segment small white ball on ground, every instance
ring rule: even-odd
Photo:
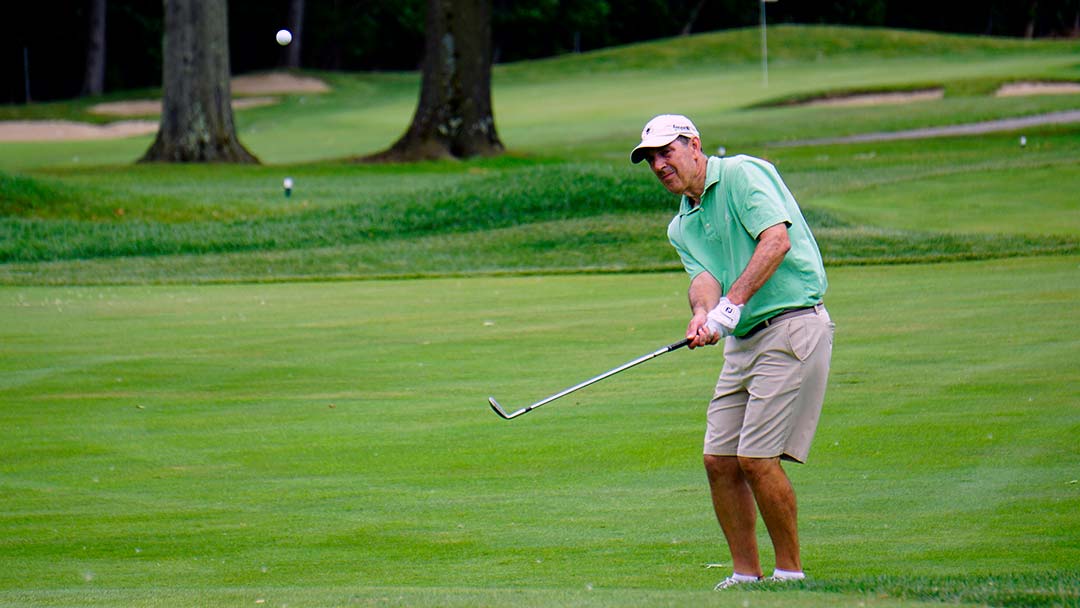
[[[290,31],[286,29],[280,29],[276,34],[276,40],[280,46],[284,46],[288,45],[292,40],[292,35]]]
[[[1021,147],[1025,147],[1027,144],[1027,140],[1026,136],[1020,136],[1019,141]]]
[[[286,189],[292,189],[294,185],[294,180],[290,177],[286,177],[283,181],[283,187]]]

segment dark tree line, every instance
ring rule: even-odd
[[[21,103],[25,98],[24,63],[29,66],[30,97],[36,100],[67,98],[81,94],[161,86],[163,8],[161,0],[37,0],[5,3],[9,27],[0,45],[0,103]],[[327,70],[417,70],[423,57],[425,0],[230,0],[228,17],[231,66],[235,73],[292,65]],[[498,63],[683,34],[755,25],[758,21],[758,4],[752,0],[494,0],[492,11],[492,55]],[[770,23],[825,23],[879,26],[1017,37],[1080,36],[1080,0],[837,0],[829,2],[781,0],[768,5]],[[304,13],[296,45],[282,49],[273,43],[273,32],[292,23],[295,29],[297,9]],[[92,23],[104,6],[104,45],[94,39]],[[90,78],[95,52],[104,62],[99,86]]]

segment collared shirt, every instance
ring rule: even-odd
[[[705,189],[699,204],[695,206],[688,197],[682,196],[679,212],[669,224],[668,235],[691,279],[706,270],[719,282],[725,295],[749,263],[762,231],[777,224],[786,223],[791,247],[775,273],[745,305],[735,335],[741,335],[760,322],[786,309],[812,306],[822,301],[828,285],[819,248],[793,196],[772,164],[750,156],[740,155],[726,158],[712,157],[708,158]]]

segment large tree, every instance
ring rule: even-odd
[[[155,141],[141,160],[169,162],[222,162],[253,163],[259,161],[238,142],[231,105],[230,74],[226,0],[164,0],[163,71],[163,105],[160,125]]]
[[[419,102],[410,127],[400,139],[387,150],[365,159],[377,161],[410,161],[497,155],[504,150],[496,131],[491,100],[491,0],[427,0],[425,46]]]

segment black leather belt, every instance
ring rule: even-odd
[[[741,336],[736,336],[737,338],[744,339],[750,338],[759,332],[772,325],[783,320],[814,313],[819,307],[823,307],[823,303],[812,306],[790,309],[781,312],[757,324]]]

